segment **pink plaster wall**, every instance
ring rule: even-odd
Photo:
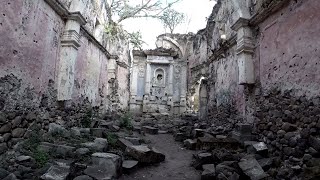
[[[59,57],[60,35],[64,25],[63,20],[42,0],[1,0],[0,5],[0,78],[11,73],[23,80],[23,85],[33,87],[36,92],[40,94],[46,90],[50,78],[54,80],[56,75],[55,73]]]
[[[106,55],[96,46],[86,38],[83,35],[81,38],[81,47],[79,48],[78,55],[76,62],[75,71],[75,86],[73,95],[75,100],[78,97],[82,97],[86,98],[95,105],[99,105],[102,99],[101,92],[105,95],[107,94],[106,90],[107,90],[107,64],[108,59]]]
[[[281,89],[294,89],[297,95],[306,95],[310,97],[319,95],[320,83],[320,35],[320,27],[319,23],[320,11],[320,1],[312,0],[307,0],[305,1],[299,1],[296,3],[292,1],[289,5],[267,19],[259,26],[261,32],[257,54],[255,55],[260,59],[256,59],[256,66],[260,66],[257,72],[257,75],[260,79],[262,89],[265,90],[276,86]]]
[[[43,0],[2,0],[0,3],[0,78],[12,73],[21,80],[24,87],[34,88],[34,90],[38,95],[38,99],[48,89],[48,83],[50,79],[56,81],[57,77],[57,70],[59,63],[60,38],[64,28],[65,23],[57,13]],[[75,85],[73,91],[73,101],[79,101],[83,97],[87,98],[95,105],[100,105],[102,98],[106,96],[107,92],[107,57],[96,45],[89,41],[83,34],[81,37],[81,46],[79,49],[77,59],[75,65]]]

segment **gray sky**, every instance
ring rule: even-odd
[[[174,33],[180,33],[182,34],[190,32],[196,33],[199,30],[205,28],[206,24],[206,19],[211,13],[212,9],[215,4],[215,1],[205,0],[182,0],[174,5],[173,8],[179,12],[185,13],[187,19],[185,23],[179,26],[175,29]],[[148,44],[143,47],[145,49],[151,49],[155,48],[156,37],[161,34],[165,33],[163,26],[160,21],[152,18],[138,18],[134,19],[130,19],[123,21],[124,29],[130,32],[141,30],[143,40]],[[165,0],[161,0],[166,4],[166,0]],[[169,3],[173,0],[167,0]]]

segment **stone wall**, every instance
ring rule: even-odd
[[[8,110],[14,108],[14,104],[23,104],[34,108],[38,107],[43,97],[53,96],[57,101],[57,95],[48,94],[49,85],[59,92],[59,90],[63,93],[59,100],[70,100],[76,103],[81,103],[85,98],[93,106],[101,106],[104,112],[109,109],[107,97],[109,91],[108,65],[110,58],[110,51],[107,50],[106,42],[103,38],[103,27],[101,30],[101,25],[107,22],[105,18],[106,10],[101,6],[104,1],[98,0],[91,1],[83,0],[64,0],[60,1],[56,0],[28,0],[8,1],[6,0],[1,3],[0,31],[1,35],[0,56],[0,76],[3,84],[20,84],[15,86],[16,90],[11,92],[1,89],[1,97],[4,108]],[[129,95],[126,91],[128,88],[128,78],[129,68],[123,68],[116,66],[119,77],[119,88],[120,106],[123,110],[127,108]],[[65,38],[70,38],[64,34],[73,28],[70,22],[68,25],[68,18],[73,11],[80,11],[86,22],[79,29],[75,28],[79,35],[79,40],[65,41]],[[121,44],[114,43],[114,46],[122,48],[121,55],[117,60],[127,65],[129,62],[129,55],[128,44],[123,39]],[[61,74],[64,68],[68,68],[67,77],[69,86],[61,86],[64,77]],[[73,45],[77,46],[79,42],[78,50],[68,52],[65,46]],[[32,103],[24,98],[26,90],[32,95]],[[61,59],[65,57],[71,58],[66,66]],[[65,97],[65,90],[71,95],[70,98]],[[76,14],[73,18],[82,18]],[[64,40],[65,45],[61,44]],[[5,98],[9,96],[13,98]],[[66,56],[61,54],[66,53]]]

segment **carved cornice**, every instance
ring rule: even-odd
[[[243,52],[248,53],[254,53],[254,47],[253,38],[251,37],[245,36],[240,39],[238,39],[237,44],[237,54],[239,54]]]
[[[251,17],[249,24],[253,26],[257,25],[258,24],[263,21],[272,14],[277,11],[284,6],[290,2],[290,0],[279,0],[275,1],[271,1],[271,2],[267,7],[261,8]]]
[[[74,12],[70,13],[70,15],[66,18],[69,20],[74,20],[80,23],[80,25],[85,25],[87,23],[85,19],[81,13],[79,12]]]
[[[62,4],[57,0],[44,0],[57,14],[64,18],[65,18],[70,14],[67,8],[65,8],[63,4]]]
[[[232,30],[236,31],[240,28],[246,26],[248,26],[249,23],[249,19],[247,19],[240,17],[231,27]]]
[[[122,61],[116,60],[117,65],[119,65],[121,67],[128,69],[129,67],[130,66],[126,63]]]

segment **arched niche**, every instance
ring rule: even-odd
[[[94,36],[98,42],[99,41],[101,43],[103,38],[104,26],[101,24],[100,23],[98,19],[97,18],[96,23],[94,30]]]
[[[165,70],[162,68],[156,68],[154,71],[153,82],[153,86],[158,87],[165,87],[165,81],[166,77],[165,74]]]

